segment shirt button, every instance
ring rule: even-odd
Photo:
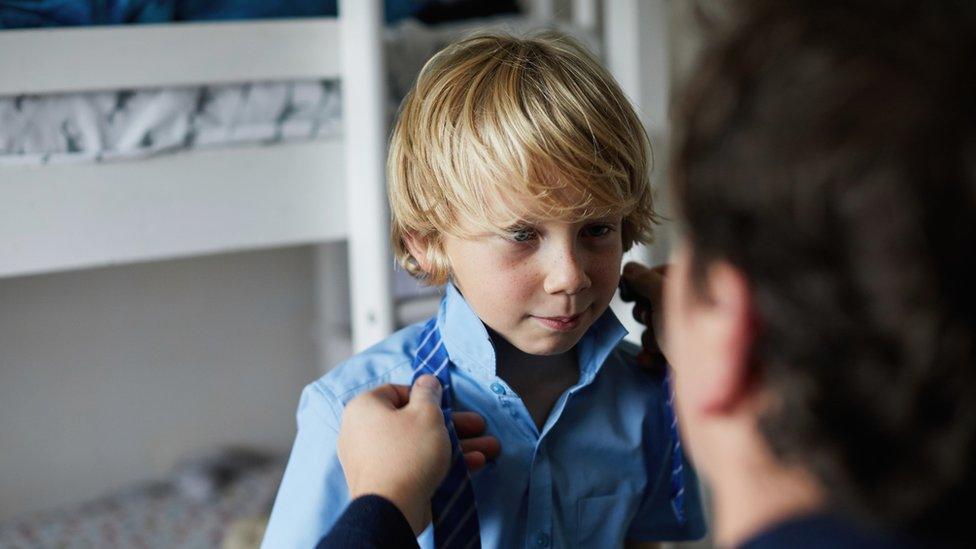
[[[541,547],[545,547],[549,546],[550,542],[550,537],[544,532],[539,532],[535,539],[537,545]]]
[[[498,395],[504,395],[506,392],[505,388],[499,383],[495,382],[490,387],[491,390]]]

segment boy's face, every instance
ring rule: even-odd
[[[450,261],[454,282],[475,312],[485,324],[523,352],[538,355],[558,354],[570,350],[592,324],[606,309],[617,287],[622,255],[621,216],[569,222],[551,221],[524,224],[509,228],[505,237],[489,233],[470,238],[444,237],[444,250]]]

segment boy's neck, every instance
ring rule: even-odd
[[[537,428],[541,431],[554,405],[565,391],[579,380],[579,366],[575,347],[566,352],[555,355],[535,355],[523,352],[492,330],[488,329],[495,350],[497,375],[506,381],[522,399]]]
[[[553,355],[535,355],[522,351],[513,345],[506,339],[488,327],[489,334],[496,354],[496,369],[499,376],[504,377],[504,372],[516,369],[520,370],[529,369],[543,369],[562,368],[569,364],[578,372],[578,366],[575,346],[566,352]]]

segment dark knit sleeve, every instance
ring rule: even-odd
[[[349,505],[333,527],[318,543],[317,549],[384,549],[419,548],[408,521],[394,504],[381,496],[368,495],[357,498]]]

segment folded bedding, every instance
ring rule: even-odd
[[[341,128],[341,99],[338,81],[298,81],[80,93],[38,96],[0,96],[0,164],[43,164],[86,161],[105,161],[141,158],[163,152],[255,144],[272,144],[326,138],[338,135]]]

